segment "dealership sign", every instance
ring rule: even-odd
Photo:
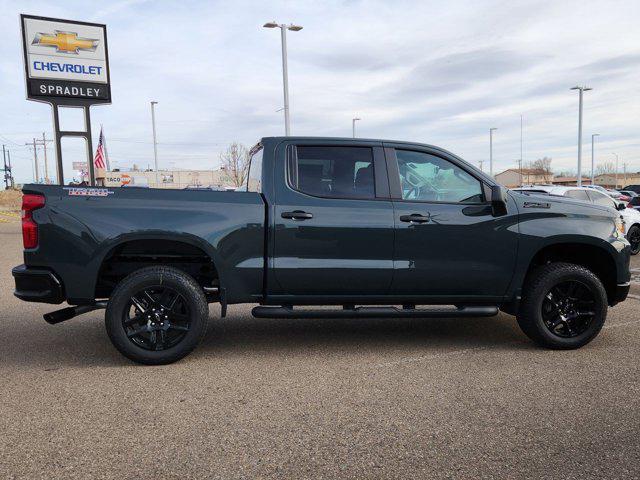
[[[75,103],[86,104],[110,103],[111,98],[106,29],[106,25],[25,15],[21,15],[22,36],[28,99],[46,101],[56,100],[69,104]]]

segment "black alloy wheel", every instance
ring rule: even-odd
[[[594,309],[595,303],[595,294],[589,286],[577,280],[568,280],[557,284],[546,294],[542,304],[542,315],[544,323],[551,333],[562,338],[569,338],[576,337],[584,333],[589,327],[596,313]]]
[[[190,309],[184,297],[169,287],[157,285],[143,289],[131,296],[128,307],[123,311],[122,325],[130,341],[142,349],[157,351],[171,348],[183,340],[190,328]]]

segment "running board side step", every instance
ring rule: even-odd
[[[446,318],[469,317],[490,317],[498,314],[498,306],[469,306],[446,308],[431,308],[427,309],[384,307],[368,307],[346,308],[339,310],[323,310],[295,309],[291,307],[281,307],[257,306],[252,309],[252,315],[257,318],[305,318],[310,319],[333,318]]]

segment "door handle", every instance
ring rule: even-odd
[[[412,213],[414,214],[406,215],[401,215],[399,219],[403,222],[418,223],[426,223],[430,221],[430,214],[424,215],[417,213]]]
[[[295,210],[297,211],[287,212],[283,212],[281,213],[281,217],[287,219],[300,220],[304,220],[313,218],[313,214],[299,210]]]

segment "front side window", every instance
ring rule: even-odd
[[[433,202],[460,203],[482,203],[484,199],[481,182],[461,168],[446,160],[437,156],[422,152],[403,150],[396,150],[396,156],[402,193],[402,199],[407,200]]]
[[[301,192],[314,196],[334,198],[359,199],[375,199],[373,154],[372,149],[368,147],[312,146],[297,146],[289,165],[289,180],[291,187]]]

